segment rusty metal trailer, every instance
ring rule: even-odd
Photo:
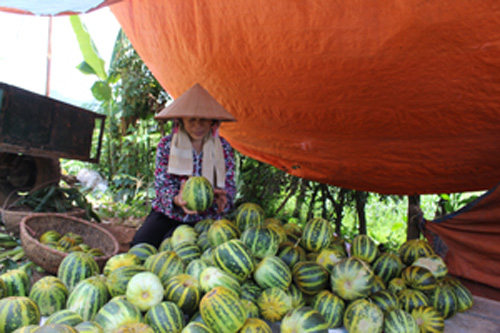
[[[11,201],[16,200],[16,191],[28,191],[41,186],[58,183],[60,179],[60,169],[59,158],[73,159],[95,163],[99,161],[100,152],[106,116],[41,95],[10,85],[0,82],[0,205],[7,200]]]

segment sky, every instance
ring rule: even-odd
[[[0,12],[0,66],[0,82],[16,86],[42,95],[46,95],[48,35],[49,18],[29,15],[24,15]],[[76,37],[71,26],[68,16],[52,17],[53,22],[52,31],[52,51],[50,77],[50,97],[80,106],[94,100],[91,93],[90,88],[97,79],[96,75],[85,75],[76,68],[83,60]],[[115,17],[107,7],[80,16],[96,46],[99,53],[106,63],[106,69],[109,64],[113,47],[120,27]]]

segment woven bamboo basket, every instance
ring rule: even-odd
[[[12,206],[6,209],[2,209],[2,219],[5,225],[7,231],[16,237],[19,237],[20,233],[19,227],[22,219],[29,215],[34,214],[33,210],[29,207],[25,206]],[[59,213],[66,215],[79,218],[83,218],[85,215],[85,210],[81,208],[76,207],[64,213]]]
[[[58,213],[34,213],[23,218],[20,224],[20,237],[22,246],[27,257],[38,266],[42,267],[45,271],[56,275],[60,263],[68,253],[58,251],[39,242],[40,235],[49,230],[55,230],[62,234],[69,232],[73,232],[82,236],[85,243],[92,247],[99,248],[104,252],[105,256],[94,257],[102,272],[102,270],[107,260],[118,253],[119,249],[119,244],[116,238],[108,231],[96,224],[88,222],[82,219]]]

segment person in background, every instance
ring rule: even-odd
[[[183,224],[194,225],[199,221],[209,218],[216,220],[221,218],[231,210],[236,192],[234,173],[235,162],[233,149],[227,141],[218,135],[218,129],[222,121],[235,121],[236,119],[227,111],[199,84],[195,85],[161,111],[154,119],[161,120],[174,120],[174,124],[172,134],[163,137],[158,144],[156,156],[155,181],[156,196],[152,202],[152,210],[134,236],[130,244],[131,247],[140,243],[150,243],[158,248],[164,239],[171,236],[176,227]],[[191,176],[203,176],[210,181],[214,190],[214,201],[211,207],[203,212],[190,211],[182,199],[182,192],[183,184]]]

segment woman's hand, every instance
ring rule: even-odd
[[[214,188],[214,200],[218,207],[217,211],[218,213],[222,213],[224,210],[227,204],[228,200],[227,195],[227,191],[222,189]]]
[[[177,206],[178,206],[188,215],[193,215],[198,213],[198,212],[190,210],[186,207],[187,203],[182,198],[182,194],[185,182],[186,181],[182,182],[180,191],[179,192],[173,199],[173,203]]]

